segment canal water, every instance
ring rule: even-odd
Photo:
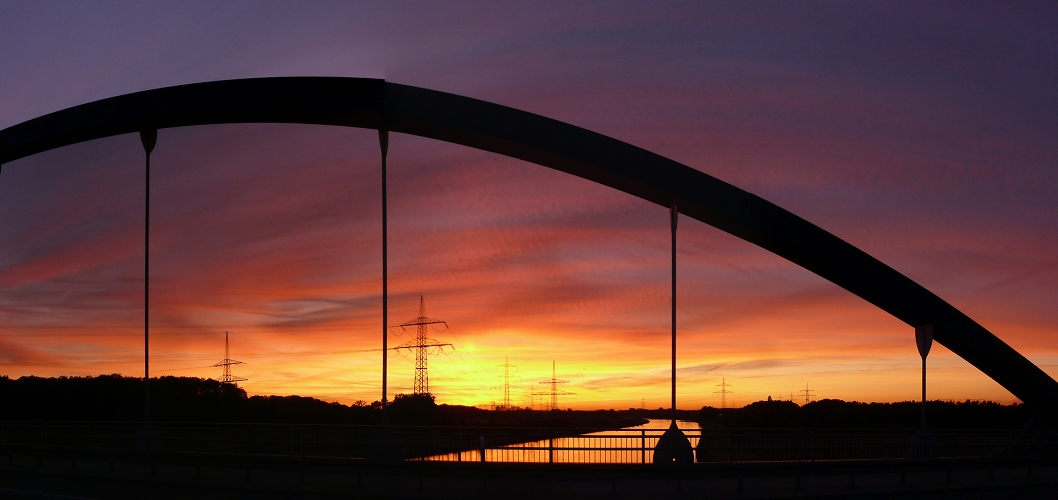
[[[653,463],[653,447],[672,421],[665,419],[651,419],[646,424],[615,430],[597,432],[569,437],[560,437],[485,449],[485,462],[556,463]],[[481,461],[481,450],[470,450],[462,452],[431,456],[425,459],[432,461]],[[696,446],[701,428],[697,423],[688,421],[677,421],[678,426],[688,435],[692,446]]]

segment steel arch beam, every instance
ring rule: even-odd
[[[0,164],[69,144],[148,129],[226,123],[296,123],[384,129],[459,144],[535,163],[606,185],[665,207],[677,198],[680,212],[779,255],[866,300],[913,327],[933,324],[936,340],[986,374],[1024,402],[1058,415],[1058,382],[972,319],[917,283],[841,239],[766,200],[670,159],[585,129],[520,110],[465,97],[372,79],[316,77],[294,77],[217,81],[143,91],[84,104],[36,118],[0,131]]]

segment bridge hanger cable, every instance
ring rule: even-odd
[[[676,418],[676,291],[676,234],[678,215],[676,200],[673,200],[670,210],[671,242],[671,350],[671,418],[674,425]]]
[[[388,242],[387,197],[387,166],[388,144],[388,132],[384,126],[380,126],[378,130],[381,153],[381,178],[382,200],[382,297],[383,301],[382,308],[382,395],[381,402],[383,413],[382,417],[383,425],[386,421],[388,361]]]

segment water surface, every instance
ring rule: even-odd
[[[588,433],[577,436],[539,440],[486,449],[485,462],[585,463],[652,463],[654,446],[671,421],[667,419],[650,419],[646,424],[615,430]],[[480,461],[482,455],[478,449],[427,457],[426,460],[449,461]],[[679,428],[688,434],[692,446],[696,446],[701,428],[695,421],[676,421]]]

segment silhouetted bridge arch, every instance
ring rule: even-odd
[[[677,200],[679,212],[759,246],[814,273],[886,311],[912,327],[934,325],[934,339],[982,371],[1027,404],[1058,414],[1058,382],[975,321],[914,281],[848,243],[809,222],[761,198],[673,160],[589,130],[516,109],[461,96],[373,79],[325,77],[285,77],[235,80],[191,84],[139,92],[92,102],[45,115],[0,131],[0,164],[52,149],[94,139],[153,129],[225,123],[285,123],[329,125],[386,130],[454,143],[535,163],[587,179],[667,207]]]

